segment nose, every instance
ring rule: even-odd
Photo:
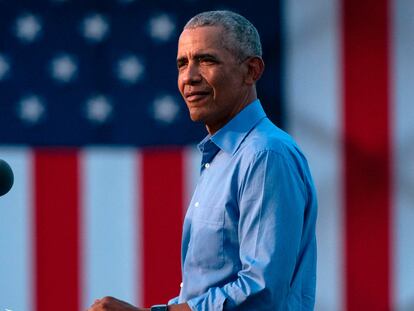
[[[182,72],[180,72],[180,77],[183,83],[189,85],[193,85],[198,83],[202,81],[202,77],[199,70],[199,66],[196,64],[190,62]]]

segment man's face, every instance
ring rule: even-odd
[[[192,121],[200,121],[205,123],[210,133],[214,133],[229,121],[233,116],[239,112],[246,100],[247,94],[247,90],[244,80],[245,72],[247,69],[244,65],[240,63],[236,56],[223,46],[226,36],[223,35],[223,28],[215,26],[208,26],[192,29],[188,29],[183,31],[179,39],[177,60],[178,72],[178,87],[188,107]]]

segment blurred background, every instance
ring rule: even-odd
[[[318,242],[318,268],[316,310],[414,310],[414,3],[410,0],[319,0],[311,1],[289,0],[223,1],[191,0],[66,0],[0,1],[0,158],[9,162],[15,173],[15,184],[12,190],[0,199],[0,309],[17,311],[84,310],[97,298],[109,295],[143,306],[166,302],[180,291],[180,249],[182,220],[198,175],[200,158],[195,146],[206,134],[203,125],[192,123],[176,87],[177,74],[175,61],[178,37],[186,21],[195,14],[206,10],[229,9],[244,15],[258,28],[262,40],[266,70],[258,85],[258,94],[269,117],[278,125],[294,136],[308,158],[319,195]]]

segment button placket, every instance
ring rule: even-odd
[[[202,173],[204,169],[208,169],[211,165],[211,162],[216,155],[219,151],[220,150],[218,146],[214,144],[211,140],[208,140],[204,145],[202,153],[203,153],[202,160],[201,171]]]

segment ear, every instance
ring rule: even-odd
[[[254,85],[260,78],[264,70],[264,63],[261,57],[255,56],[247,59],[246,62],[247,70],[245,79],[245,83],[249,85]]]

